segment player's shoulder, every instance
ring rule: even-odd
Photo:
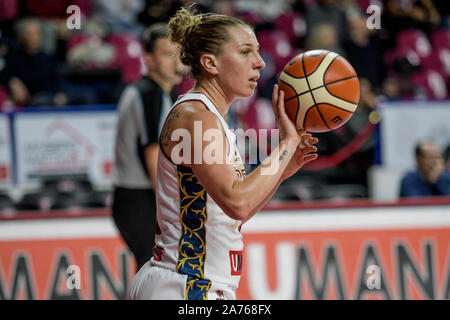
[[[208,109],[206,105],[203,101],[199,100],[188,100],[182,102],[175,106],[172,112],[176,112],[178,114],[178,118],[183,122],[189,127],[196,121],[200,121],[207,127],[216,127],[220,125],[220,121],[216,115]]]

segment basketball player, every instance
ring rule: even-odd
[[[243,223],[247,221],[267,203],[281,182],[292,175],[306,163],[317,158],[315,143],[319,140],[303,132],[298,132],[284,110],[284,93],[275,86],[273,93],[273,106],[281,140],[278,146],[252,174],[246,175],[241,159],[235,144],[235,136],[225,121],[230,104],[238,97],[250,97],[254,92],[260,72],[266,66],[258,53],[259,45],[252,28],[240,20],[228,16],[215,14],[194,14],[192,6],[187,9],[183,8],[170,20],[171,39],[179,45],[181,61],[189,67],[196,82],[195,87],[176,101],[162,129],[158,162],[157,199],[157,226],[156,245],[152,260],[145,264],[132,281],[128,294],[130,299],[235,299],[241,271],[243,244],[240,230]],[[183,142],[190,141],[188,150],[184,149],[182,164],[177,159],[180,141],[172,137],[184,132]],[[195,161],[196,156],[206,154],[212,149],[219,155],[215,162]],[[203,139],[202,145],[198,149],[198,138],[199,123],[203,134],[207,132],[218,133],[213,140]],[[270,163],[278,163],[270,173],[264,171]]]
[[[124,91],[118,103],[118,120],[115,145],[115,161],[113,179],[115,186],[112,211],[114,221],[122,237],[136,258],[137,270],[152,257],[152,251],[154,244],[154,231],[156,216],[156,200],[155,193],[158,150],[158,138],[163,123],[176,97],[172,87],[182,81],[182,65],[177,54],[176,45],[171,42],[168,37],[169,31],[167,24],[157,23],[148,28],[143,34],[143,43],[145,51],[144,60],[149,72],[135,84],[128,86]]]

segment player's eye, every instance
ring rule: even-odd
[[[247,55],[251,52],[249,50],[245,50],[241,52],[243,55]]]

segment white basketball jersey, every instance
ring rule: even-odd
[[[186,299],[206,299],[209,291],[219,292],[224,289],[236,290],[238,286],[242,267],[242,256],[243,244],[240,230],[241,222],[230,218],[214,201],[199,182],[190,168],[182,165],[176,165],[164,154],[160,148],[158,160],[157,196],[157,223],[159,227],[155,239],[155,252],[150,264],[168,269],[187,276],[185,294]],[[182,96],[175,102],[174,107],[179,103],[190,100],[200,101],[219,118],[225,131],[229,147],[228,159],[232,164],[239,178],[243,179],[245,172],[243,164],[236,145],[236,137],[211,101],[205,95],[197,93],[189,93]]]

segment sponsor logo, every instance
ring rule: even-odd
[[[241,275],[242,269],[242,258],[243,256],[242,251],[231,251],[230,249],[229,253],[230,259],[231,275]]]

